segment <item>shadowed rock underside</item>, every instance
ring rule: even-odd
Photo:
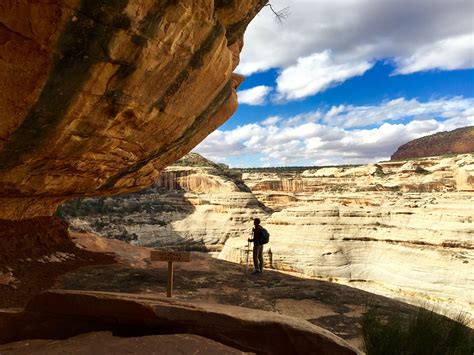
[[[21,219],[51,215],[62,200],[75,196],[111,194],[139,189],[151,184],[161,170],[189,151],[233,114],[237,106],[236,88],[243,78],[232,73],[238,64],[244,31],[249,22],[265,4],[266,0],[224,1],[200,0],[196,1],[60,0],[42,2],[28,1],[8,2],[0,7],[0,105],[2,112],[0,123],[0,219]]]

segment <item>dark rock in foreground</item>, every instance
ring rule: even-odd
[[[13,355],[38,353],[59,354],[121,354],[125,353],[132,354],[152,354],[169,355],[193,353],[194,354],[245,354],[240,351],[200,336],[185,334],[156,335],[133,337],[121,337],[115,336],[110,332],[93,332],[91,333],[83,334],[60,341],[56,340],[48,340],[38,339],[21,341],[0,346],[0,352],[3,354]]]
[[[40,294],[30,301],[24,312],[15,314],[11,312],[7,317],[0,317],[0,342],[12,341],[37,337],[45,339],[62,339],[83,333],[100,330],[108,330],[122,336],[129,336],[163,334],[192,334],[199,335],[241,350],[275,354],[307,353],[328,354],[358,354],[357,350],[335,335],[304,320],[258,310],[226,305],[199,303],[189,303],[157,296],[84,291],[51,290]]]

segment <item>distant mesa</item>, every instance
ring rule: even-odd
[[[469,126],[449,131],[441,132],[413,140],[399,147],[395,153],[391,156],[391,160],[399,160],[424,157],[448,155],[453,154],[461,154],[474,152],[474,126]]]

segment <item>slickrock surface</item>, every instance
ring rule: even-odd
[[[190,303],[199,302],[215,304],[237,306],[273,312],[306,320],[339,336],[357,347],[361,346],[360,329],[361,315],[370,307],[374,307],[384,315],[397,314],[403,317],[416,308],[406,304],[354,288],[325,281],[307,279],[271,270],[265,270],[261,277],[245,276],[242,265],[212,258],[205,254],[194,252],[190,263],[176,263],[175,267],[173,299]],[[119,262],[114,264],[82,267],[69,271],[63,269],[59,276],[52,271],[61,268],[60,263],[49,263],[49,268],[36,271],[33,276],[43,273],[42,280],[48,278],[55,283],[45,286],[57,289],[131,293],[147,298],[166,295],[167,262],[149,262],[150,248],[132,246],[121,241],[103,238],[91,234],[73,233],[73,240],[82,253],[108,255]],[[34,327],[23,327],[18,320],[14,328],[10,322],[17,318],[18,311],[11,308],[0,310],[0,326],[7,327],[0,330],[0,335],[17,335],[17,328],[34,332],[29,338],[38,338],[39,336]],[[30,275],[21,275],[17,291],[25,287],[24,294],[26,302],[39,292],[31,289],[22,281]],[[6,289],[0,285],[0,300],[4,300],[12,294],[4,293]],[[10,308],[24,305],[24,303],[8,304]],[[41,307],[42,311],[54,308],[53,306]],[[13,337],[7,341],[20,340]],[[83,329],[79,333],[91,330]]]
[[[68,230],[68,225],[62,220],[56,217],[38,217],[24,221],[10,221],[0,220],[0,307],[15,307],[24,306],[32,296],[52,286],[57,276],[86,265],[101,265],[115,263],[114,255],[88,251],[83,248],[78,248],[71,239]]]
[[[75,229],[87,231],[130,242],[135,245],[158,247],[170,246],[202,251],[219,252],[227,239],[245,235],[250,236],[253,217],[265,218],[269,212],[255,197],[240,179],[240,175],[223,166],[211,162],[195,154],[191,153],[174,165],[165,169],[152,187],[140,192],[110,198],[77,200],[66,203],[61,210]]]
[[[206,338],[190,334],[154,335],[135,337],[125,337],[127,338],[113,336],[111,332],[95,332],[80,335],[64,340],[48,340],[32,339],[0,345],[0,353],[9,355],[32,354],[78,354],[82,355],[99,354],[139,354],[162,355],[191,354],[213,354],[217,355],[226,354],[252,354],[234,349]]]
[[[209,257],[205,254],[194,252],[190,263],[176,263],[173,299],[190,304],[196,302],[210,304],[218,304],[225,309],[226,305],[243,307],[277,313],[306,320],[335,334],[357,347],[361,347],[360,321],[363,313],[370,307],[387,316],[396,314],[403,318],[417,308],[401,302],[351,287],[321,280],[307,279],[268,269],[259,277],[246,276],[241,265]],[[43,273],[42,280],[48,278],[55,284],[47,286],[57,289],[129,293],[136,294],[138,299],[152,299],[166,294],[167,262],[149,262],[150,248],[134,246],[121,241],[103,238],[91,234],[79,233],[72,233],[73,239],[78,249],[84,253],[106,255],[119,262],[107,265],[87,266],[68,271],[63,269],[59,276],[53,270],[61,270],[61,263],[49,263],[49,269],[38,269],[33,276]],[[40,331],[51,331],[50,324],[27,320],[28,326],[24,325],[19,317],[20,309],[0,309],[0,336],[8,337],[5,341],[18,341],[19,330],[33,332],[28,338],[40,338]],[[64,334],[63,338],[90,331],[90,328],[85,329],[82,322],[69,322],[59,329],[71,330],[75,323],[78,327],[76,333]],[[34,297],[39,291],[31,289],[22,281],[32,275],[21,275],[17,291],[23,288],[28,300]],[[43,312],[57,308],[62,302],[52,301],[50,306],[37,306]],[[114,331],[116,335],[138,336],[122,329]],[[0,301],[5,300],[5,288],[0,285]],[[66,307],[62,305],[64,312],[82,308],[74,307]],[[15,307],[25,305],[17,302],[8,306]],[[93,309],[85,307],[88,312],[96,314]],[[179,315],[172,312],[171,316],[181,319]],[[44,339],[51,339],[51,335],[44,334]],[[149,318],[140,316],[140,322]],[[132,312],[131,320],[138,316]],[[106,322],[111,317],[104,317]],[[250,316],[252,311],[246,310]],[[106,329],[102,328],[93,331]]]
[[[44,338],[60,338],[100,329],[109,330],[125,336],[131,334],[195,334],[241,350],[269,354],[300,354],[312,352],[319,354],[358,354],[356,350],[346,342],[328,331],[299,318],[289,317],[270,312],[233,306],[198,302],[189,303],[177,300],[171,300],[163,296],[139,295],[121,293],[57,290],[50,290],[38,295],[29,302],[23,313],[19,313],[10,323],[12,328],[16,325],[30,323],[27,328],[8,329],[8,321],[4,326],[1,338],[5,341],[8,337],[27,339],[34,335]]]
[[[232,73],[238,64],[243,42],[243,34],[249,22],[265,4],[266,0],[223,1],[201,0],[167,1],[133,0],[57,0],[42,2],[28,0],[3,2],[0,11],[0,105],[2,112],[0,123],[0,219],[22,219],[51,215],[62,200],[75,196],[98,195],[137,190],[148,186],[156,179],[159,171],[189,151],[226,120],[237,108],[236,88],[243,78]]]
[[[395,153],[391,157],[392,160],[399,160],[413,158],[432,156],[440,155],[469,153],[474,152],[474,126],[470,126],[456,129],[452,131],[440,132],[432,135],[419,138],[409,142],[399,147]]]

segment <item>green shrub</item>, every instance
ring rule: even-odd
[[[61,208],[62,207],[58,207],[54,214],[54,216],[55,216],[61,219],[65,220],[65,217],[63,212]]]
[[[474,351],[474,331],[467,326],[468,322],[462,314],[458,316],[456,320],[449,319],[432,311],[421,309],[409,315],[397,315],[383,316],[371,308],[362,318],[362,330],[365,350],[368,355],[422,355],[426,354],[453,355],[472,355]]]

